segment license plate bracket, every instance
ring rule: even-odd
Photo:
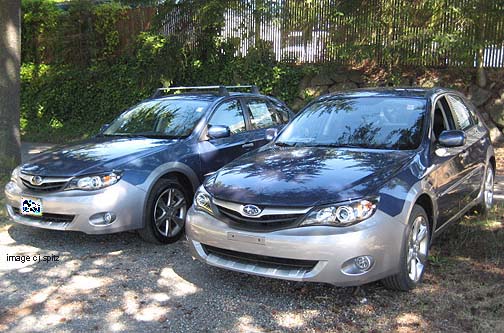
[[[243,242],[248,243],[259,245],[265,245],[265,237],[256,236],[239,233],[232,232],[228,232],[227,235],[227,239],[233,241]]]

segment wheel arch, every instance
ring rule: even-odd
[[[494,155],[491,155],[490,159],[489,157],[489,162],[491,165],[493,169],[494,175],[496,171],[496,159]]]
[[[179,170],[172,170],[174,171],[169,171],[161,176],[162,177],[159,177],[157,181],[159,181],[159,179],[166,179],[174,177],[178,179],[178,180],[182,185],[190,190],[190,194],[193,195],[196,189],[196,188],[191,181],[191,179],[184,173]]]
[[[434,235],[434,230],[435,226],[436,216],[434,208],[434,204],[432,199],[428,194],[424,193],[420,194],[416,200],[415,199],[414,205],[418,205],[424,209],[427,214],[428,220],[429,218],[429,223],[431,238],[432,240],[432,235]]]
[[[184,187],[187,187],[190,191],[190,196],[192,201],[192,196],[195,192],[200,183],[198,178],[195,172],[188,166],[182,163],[178,162],[173,162],[162,165],[157,168],[151,173],[146,181],[142,186],[146,193],[143,205],[143,217],[141,225],[143,227],[145,224],[145,214],[147,210],[147,205],[150,193],[155,184],[161,179],[166,179],[171,177],[175,177],[181,182]]]

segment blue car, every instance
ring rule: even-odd
[[[195,257],[211,265],[240,272],[281,279],[330,283],[339,286],[354,286],[381,279],[390,288],[409,291],[421,282],[431,240],[473,207],[484,213],[492,207],[494,177],[496,162],[488,131],[477,111],[460,93],[445,89],[418,89],[408,88],[351,91],[324,96],[310,104],[287,125],[273,142],[232,162],[207,179],[196,193],[194,204],[187,215],[186,230],[190,246]]]
[[[243,154],[262,146],[272,139],[274,133],[290,120],[292,112],[278,99],[260,94],[255,86],[211,86],[207,87],[183,87],[169,88],[170,91],[190,91],[182,94],[165,94],[165,88],[159,89],[153,97],[142,102],[126,111],[110,124],[103,127],[99,135],[85,142],[61,147],[43,153],[13,170],[10,181],[5,188],[7,211],[14,222],[31,226],[50,229],[79,231],[90,234],[101,234],[132,230],[138,230],[141,236],[148,241],[156,243],[170,243],[179,239],[183,232],[186,213],[191,204],[195,189],[200,185],[204,177]],[[250,88],[252,92],[243,92],[243,88]]]

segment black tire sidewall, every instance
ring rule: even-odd
[[[190,196],[187,190],[181,184],[177,179],[173,178],[166,179],[161,179],[155,184],[150,193],[148,199],[146,212],[144,216],[144,229],[153,236],[159,244],[169,244],[175,242],[180,239],[184,232],[185,224],[181,231],[176,235],[171,237],[167,237],[161,234],[157,228],[156,228],[153,216],[156,202],[159,196],[166,190],[170,188],[175,188],[182,192],[186,201],[186,214],[188,210],[190,203]]]

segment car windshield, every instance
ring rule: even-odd
[[[287,127],[276,140],[276,144],[280,146],[317,146],[340,147],[353,147],[377,149],[392,149],[403,150],[416,149],[420,144],[426,104],[426,100],[422,99],[381,97],[360,97],[358,98],[338,98],[317,102],[309,106],[297,117]]]
[[[108,129],[102,133],[106,136],[139,136],[169,138],[180,138],[189,136],[198,122],[204,114],[210,102],[199,100],[179,99],[175,100],[171,100],[154,100],[141,103],[120,115],[117,119],[113,121]]]

